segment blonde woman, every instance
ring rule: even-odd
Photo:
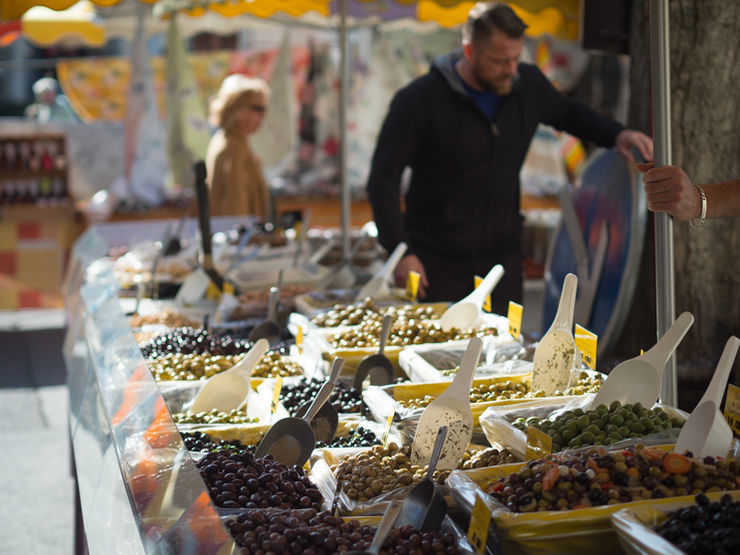
[[[270,194],[258,159],[250,149],[248,139],[260,127],[266,111],[269,88],[263,80],[234,74],[225,78],[218,92],[209,105],[211,124],[219,128],[209,143],[206,161],[210,194],[209,201],[211,215],[253,215],[266,220],[271,212]]]

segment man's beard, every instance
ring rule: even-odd
[[[500,95],[506,95],[511,92],[515,79],[515,75],[506,80],[493,81],[493,80],[483,78],[474,66],[471,70],[477,82],[482,86],[484,90]]]

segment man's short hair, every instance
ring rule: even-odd
[[[462,40],[463,44],[473,43],[480,39],[490,37],[494,31],[501,31],[510,38],[517,39],[522,37],[527,26],[516,14],[512,8],[503,2],[479,2],[469,11],[467,20],[462,29]]]

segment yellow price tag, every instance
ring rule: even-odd
[[[598,336],[592,332],[584,328],[577,323],[575,326],[575,341],[576,345],[583,355],[583,360],[589,368],[596,370],[596,364],[597,344]]]
[[[221,297],[221,292],[218,288],[213,282],[214,281],[209,280],[206,295],[207,300],[217,300]]]
[[[735,434],[740,435],[740,387],[730,384],[728,386],[724,412],[724,416]]]
[[[543,457],[552,452],[552,437],[540,430],[532,426],[528,426],[526,434],[527,438],[527,443],[526,447],[525,460],[537,459]]]
[[[282,388],[282,377],[278,376],[275,382],[271,404],[271,415],[275,415],[278,406]]]
[[[482,306],[482,309],[487,312],[491,312],[492,308],[491,307],[491,298],[489,294],[486,298]],[[474,288],[477,288],[478,286],[483,280],[480,276],[474,275]]]
[[[471,514],[467,537],[475,552],[480,554],[485,552],[488,533],[490,525],[491,515],[491,511],[479,494],[476,494],[476,499]]]
[[[517,340],[521,332],[521,326],[523,311],[523,306],[510,300],[508,310],[508,321],[510,334]]]
[[[229,294],[233,295],[235,294],[235,290],[233,284],[228,282],[224,282],[223,291],[224,294]]]
[[[295,239],[297,240],[300,236],[303,224],[303,222],[299,220],[294,223],[293,227],[295,234]]]
[[[387,443],[390,432],[395,414],[395,410],[387,417],[386,427],[381,440],[383,447],[385,447]]]
[[[420,278],[420,274],[414,271],[410,271],[407,278],[405,295],[407,300],[411,302],[416,302],[417,299],[418,289]]]
[[[295,341],[299,351],[299,353],[303,353],[303,340],[304,338],[302,326],[298,326]]]

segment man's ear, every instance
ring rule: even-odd
[[[462,47],[464,58],[465,56],[466,60],[471,61],[472,57],[473,46],[471,42],[466,42],[468,43],[463,43]]]

